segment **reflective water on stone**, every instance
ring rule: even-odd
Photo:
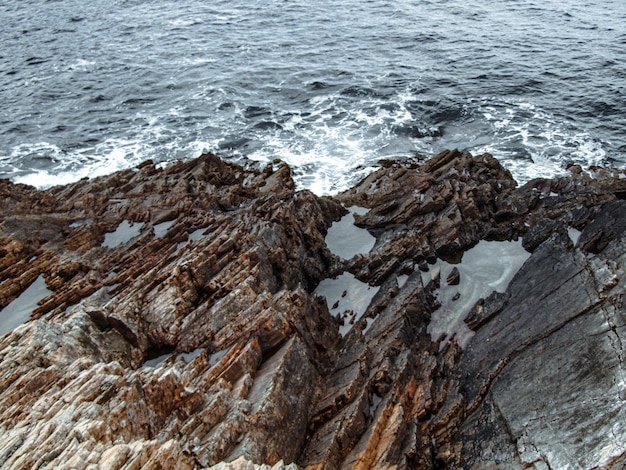
[[[167,233],[168,231],[175,222],[175,220],[171,220],[173,221],[169,221],[163,222],[153,226],[154,234],[155,238],[160,238],[164,237]]]
[[[360,319],[367,309],[372,299],[379,289],[379,286],[374,287],[362,282],[357,279],[350,273],[344,273],[335,279],[326,279],[320,282],[315,291],[316,295],[325,297],[330,313],[334,316],[338,314],[343,321],[343,325],[339,328],[340,333],[343,337],[349,332],[353,324]]]
[[[194,350],[189,352],[183,353],[180,354],[183,359],[186,363],[190,363],[191,362],[202,353],[205,349],[206,348],[198,348]]]
[[[568,227],[568,235],[574,245],[576,245],[581,234],[581,231],[576,229],[572,227]]]
[[[105,238],[101,246],[111,248],[113,248],[128,242],[139,235],[145,223],[132,223],[124,219],[118,226],[115,231],[106,233]]]
[[[460,263],[452,265],[442,260],[438,260],[435,266],[431,268],[429,273],[422,273],[422,279],[425,286],[436,275],[440,276],[440,286],[437,292],[437,298],[441,305],[432,315],[428,331],[434,341],[445,337],[444,344],[453,337],[462,348],[474,334],[463,321],[471,309],[480,298],[486,298],[492,291],[505,292],[511,280],[530,255],[522,246],[521,241],[482,241],[472,248],[464,253]],[[458,285],[448,285],[446,279],[450,273],[456,267],[460,274],[460,281]]]
[[[29,320],[32,313],[38,306],[38,302],[53,293],[47,287],[43,275],[40,275],[22,294],[6,306],[4,309],[0,310],[0,336],[13,330],[23,323]]]
[[[154,358],[145,361],[142,365],[142,367],[151,367],[156,368],[160,366],[163,362],[170,358],[172,354],[170,352],[163,354],[162,354]]]
[[[354,214],[365,213],[367,209],[356,207],[347,208],[350,212],[337,222],[334,222],[328,230],[325,240],[330,251],[341,258],[349,259],[358,254],[368,254],[375,244],[376,239],[365,229],[360,228],[355,225]]]

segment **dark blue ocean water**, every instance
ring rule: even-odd
[[[298,185],[321,194],[342,190],[370,171],[379,159],[430,155],[453,146],[475,152],[491,152],[503,162],[520,182],[561,172],[566,163],[626,165],[626,0],[508,0],[497,2],[470,0],[416,0],[412,1],[300,0],[213,0],[114,0],[91,2],[72,0],[3,0],[0,11],[0,176],[39,186],[57,184],[133,166],[148,158],[165,163],[211,151],[238,162],[246,158],[264,162],[280,158],[292,165]]]

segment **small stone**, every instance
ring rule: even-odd
[[[450,285],[458,285],[460,281],[460,273],[457,267],[454,267],[448,276],[446,280],[447,284]]]

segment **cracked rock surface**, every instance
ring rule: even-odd
[[[489,154],[474,156],[451,149],[422,164],[407,161],[381,168],[347,191],[333,198],[296,190],[286,164],[260,170],[238,167],[210,154],[162,169],[148,162],[135,169],[44,191],[0,180],[0,327],[6,328],[0,338],[0,468],[221,468],[299,468],[322,469],[351,468],[622,468],[626,463],[626,371],[624,366],[626,267],[626,180],[622,171],[571,167],[569,175],[551,180],[534,180],[519,189],[507,171]],[[528,253],[507,287],[500,280],[478,276],[481,265],[462,254],[482,241],[518,240]],[[345,216],[376,239],[347,260],[328,249],[325,239],[333,224],[342,221],[341,238],[352,236]],[[346,309],[352,285],[372,287],[371,301],[358,314]],[[432,317],[451,314],[461,322],[439,337],[429,331]],[[469,304],[466,300],[473,273],[495,291]],[[329,302],[315,293],[320,283],[342,282],[349,273],[354,283],[324,289],[339,294]]]

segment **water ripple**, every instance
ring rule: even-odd
[[[626,3],[620,0],[558,1],[525,0],[497,5],[471,0],[404,2],[340,0],[310,3],[303,0],[254,2],[230,1],[115,0],[106,3],[57,0],[53,8],[44,3],[10,0],[3,5],[0,62],[0,176],[40,186],[65,182],[129,167],[149,158],[159,162],[190,158],[210,149],[235,160],[250,158],[269,163],[278,157],[291,164],[298,184],[324,194],[340,191],[368,172],[381,158],[425,157],[449,147],[492,152],[508,166],[521,183],[535,176],[559,173],[568,162],[626,164],[624,80],[626,76],[626,35],[617,25],[626,23]]]

